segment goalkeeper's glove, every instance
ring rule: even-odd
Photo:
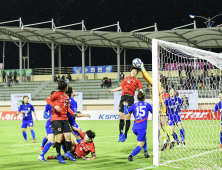
[[[143,61],[142,63],[141,61],[140,67],[143,72],[145,70],[144,65]]]
[[[44,119],[48,119],[49,117],[48,113],[46,112],[44,112],[43,117]]]

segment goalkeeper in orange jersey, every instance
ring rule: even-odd
[[[160,133],[163,140],[163,146],[161,150],[162,151],[163,151],[167,148],[168,144],[166,137],[166,135],[165,130],[170,138],[171,143],[170,145],[170,149],[172,149],[173,148],[175,143],[174,140],[171,128],[170,127],[167,122],[168,121],[168,117],[166,115],[167,110],[165,105],[164,102],[169,96],[169,94],[165,92],[165,88],[159,83],[160,94],[159,95],[159,107],[160,125]],[[144,79],[150,86],[150,96],[152,101],[152,79],[146,71],[144,67],[143,61],[140,66],[142,73],[142,75]]]

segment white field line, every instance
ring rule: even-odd
[[[42,144],[40,143],[34,143],[30,144],[18,145],[5,146],[1,146],[0,148],[4,148],[7,147],[5,148],[9,147],[7,148],[11,147],[22,146],[33,145],[38,144]],[[118,138],[118,136],[109,136],[107,137],[98,137],[92,140],[94,140],[104,138],[109,138],[114,137]],[[131,135],[135,135],[133,134],[128,134],[128,136]]]
[[[209,151],[199,154],[188,157],[187,157],[180,159],[168,161],[161,164],[160,163],[160,167],[162,165],[167,165],[167,164],[175,162],[184,160],[197,157],[200,156],[213,152],[219,151],[221,149],[217,149],[215,150]],[[138,169],[135,170],[143,170],[153,168],[155,168],[155,166],[149,166],[151,167],[146,167]]]

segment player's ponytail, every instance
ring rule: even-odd
[[[138,100],[140,101],[144,101],[145,99],[145,94],[143,92],[139,91],[137,97]]]
[[[71,95],[73,92],[73,88],[69,86],[68,89],[69,90],[65,93],[70,97],[71,97]]]

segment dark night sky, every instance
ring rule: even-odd
[[[157,0],[153,1],[149,0],[0,0],[0,22],[18,19],[21,16],[23,24],[28,24],[50,20],[54,18],[56,26],[58,26],[85,21],[85,25],[87,30],[99,27],[113,24],[119,21],[122,32],[128,32],[132,30],[150,26],[157,22],[158,30],[167,30],[179,26],[188,24],[194,21],[189,16],[189,14],[193,14],[208,17],[212,17],[218,14],[222,13],[222,0],[167,0],[169,1]],[[30,68],[47,68],[51,67],[51,50],[44,44],[30,44]],[[92,65],[116,65],[116,54],[113,49],[105,48],[92,48]],[[66,67],[81,66],[81,53],[76,46],[62,46],[62,67]],[[19,69],[19,51],[17,46],[12,42],[6,42],[5,61],[5,69]],[[138,57],[142,59],[146,63],[151,63],[151,52],[147,50],[127,50],[127,64],[131,64],[132,59]],[[198,28],[205,27],[204,20],[200,18],[196,18]],[[222,23],[222,15],[214,19],[215,23],[214,26]],[[55,54],[55,66],[59,66],[58,65],[57,51]],[[18,26],[18,23],[11,23],[3,26]],[[0,42],[0,57],[2,54],[2,50],[3,42]],[[88,49],[86,52],[86,67],[88,64]],[[23,47],[23,56],[26,56],[26,46]],[[45,24],[40,27],[50,28],[50,24]],[[104,30],[115,31],[117,27]],[[81,26],[76,26],[71,29],[81,29]],[[121,53],[121,64],[123,64],[123,53]],[[0,62],[2,62],[2,57],[1,56]]]

